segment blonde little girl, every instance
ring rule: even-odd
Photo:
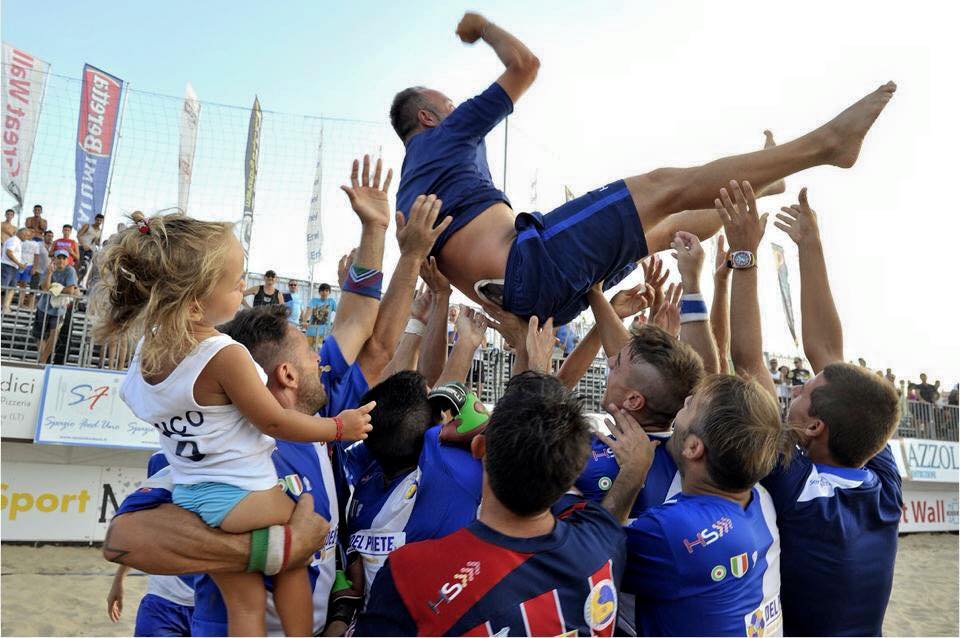
[[[136,415],[159,430],[161,447],[170,463],[174,503],[198,514],[207,524],[235,534],[287,523],[295,505],[279,487],[271,456],[275,437],[295,441],[362,440],[371,429],[369,413],[374,403],[343,412],[333,419],[310,416],[282,407],[265,387],[266,375],[244,347],[215,328],[235,316],[245,291],[243,251],[230,223],[199,221],[176,213],[147,219],[138,211],[131,216],[137,226],[125,230],[100,256],[102,282],[95,302],[99,337],[143,334],[121,389],[121,397]],[[211,574],[220,589],[227,608],[230,635],[265,635],[265,589],[261,573]],[[312,635],[312,601],[306,567],[300,566],[275,574],[274,600],[286,635]]]

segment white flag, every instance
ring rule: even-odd
[[[201,105],[192,86],[188,81],[186,88],[186,93],[180,119],[179,175],[178,206],[181,212],[186,213],[192,176],[195,150]]]
[[[322,255],[323,231],[321,213],[323,143],[322,138],[323,132],[321,128],[315,175],[307,225],[307,256],[308,270],[312,282],[315,273],[315,268],[320,262]]]
[[[28,182],[28,177],[42,103],[50,65],[4,42],[2,48],[2,116],[3,124],[2,145],[2,185],[17,201],[21,209]]]

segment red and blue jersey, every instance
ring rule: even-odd
[[[481,500],[482,478],[482,463],[465,450],[441,444],[439,440],[440,427],[436,426],[426,432],[418,466],[412,471],[387,480],[379,464],[370,456],[362,442],[355,444],[348,449],[348,473],[353,491],[347,511],[347,524],[350,548],[363,555],[367,594],[389,553],[410,542],[439,538],[456,531],[474,521]]]
[[[607,511],[593,503],[584,502],[570,510],[566,518],[557,520],[553,532],[535,538],[517,538],[506,536],[477,521],[445,538],[408,544],[392,553],[375,581],[366,612],[362,613],[354,630],[358,636],[406,635],[444,636],[449,635],[485,636],[526,635],[613,635],[618,605],[617,590],[622,576],[625,550],[623,529]]]
[[[771,494],[776,510],[782,545],[784,631],[787,636],[826,635],[881,635],[884,616],[891,592],[897,548],[898,528],[902,510],[901,478],[891,451],[888,445],[861,469],[844,468],[814,463],[798,450],[789,464],[779,466],[761,482]]]
[[[662,505],[648,509],[626,528],[628,559],[622,590],[636,595],[636,629],[639,636],[782,636],[783,616],[780,604],[780,546],[773,503],[764,489],[758,486],[753,489],[747,507],[720,496],[681,494]]]
[[[444,202],[438,220],[451,215],[454,220],[436,241],[431,254],[437,254],[450,236],[496,202],[510,203],[505,194],[494,186],[487,161],[484,137],[502,120],[513,111],[513,101],[496,81],[481,94],[462,103],[436,127],[416,134],[407,142],[397,197],[397,209],[407,218],[414,200],[420,195],[435,194]]]

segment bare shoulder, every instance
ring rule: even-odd
[[[246,366],[252,368],[250,356],[245,348],[239,343],[233,343],[219,350],[210,360],[198,376],[194,384],[194,398],[199,405],[227,405],[231,402],[224,388],[229,375],[242,375]]]

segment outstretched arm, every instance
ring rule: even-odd
[[[730,374],[729,359],[730,334],[729,311],[729,285],[730,269],[727,265],[728,253],[724,245],[724,238],[722,234],[718,236],[718,245],[714,273],[714,290],[710,313],[710,322],[717,348],[720,374]]]
[[[536,78],[540,63],[539,59],[517,38],[479,14],[467,12],[463,17],[457,27],[456,33],[464,43],[472,44],[481,38],[490,45],[506,68],[497,81],[515,104]]]
[[[686,313],[681,310],[681,319],[680,340],[689,344],[701,357],[706,374],[716,374],[719,370],[718,355],[705,305],[700,296],[700,277],[704,259],[704,251],[697,236],[684,231],[677,231],[672,244],[674,251],[673,256],[677,259],[684,295],[695,296],[686,303],[702,306],[703,313],[697,312],[698,308]],[[683,296],[680,305],[684,304]]]
[[[842,327],[831,291],[820,238],[816,214],[810,207],[807,200],[807,188],[802,188],[799,195],[799,204],[783,207],[774,225],[788,234],[798,246],[801,284],[801,321],[804,352],[815,374],[831,363],[843,360],[843,338]]]
[[[362,223],[361,241],[353,261],[353,266],[370,270],[381,271],[382,267],[385,234],[390,218],[390,207],[387,196],[393,170],[388,170],[381,189],[382,162],[378,158],[371,182],[369,155],[365,155],[361,180],[359,162],[355,159],[352,166],[350,187],[342,186],[350,201],[352,207]],[[379,297],[371,297],[343,290],[338,307],[332,333],[345,361],[350,365],[355,361],[361,349],[372,334],[380,305]]]
[[[416,293],[411,309],[408,327],[403,334],[391,360],[381,373],[381,378],[385,379],[399,371],[408,370],[416,370],[424,330],[432,302],[432,294],[428,289],[422,289]]]
[[[454,381],[464,383],[471,368],[474,354],[482,344],[487,327],[487,318],[481,313],[472,309],[462,306],[456,322],[457,338],[450,356],[437,382],[437,386]]]
[[[446,364],[447,354],[447,321],[451,288],[447,279],[439,272],[435,258],[431,257],[421,267],[421,275],[433,295],[433,302],[421,344],[421,354],[417,369],[426,379],[429,386],[434,387]]]
[[[777,396],[772,378],[763,361],[761,324],[757,285],[757,267],[736,270],[733,274],[731,312],[731,353],[736,372],[742,376],[755,378],[776,400]],[[767,214],[760,216],[757,211],[755,197],[749,182],[738,183],[731,180],[730,187],[733,193],[733,200],[726,189],[721,189],[721,198],[714,201],[732,251],[749,251],[756,254],[765,229]]]

